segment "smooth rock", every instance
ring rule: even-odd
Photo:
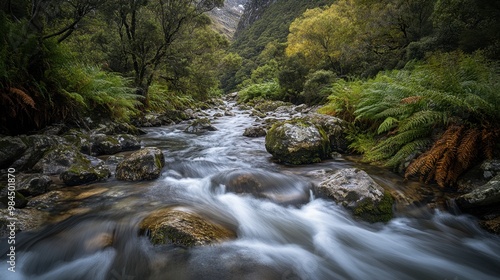
[[[152,180],[157,178],[161,175],[161,171],[165,164],[165,159],[163,154],[161,150],[157,148],[152,147],[150,148],[145,148],[135,152],[130,155],[121,162],[118,165],[116,169],[116,175],[115,175],[118,180],[133,181],[148,180]]]
[[[346,168],[329,175],[317,186],[316,190],[319,196],[328,198],[333,200],[339,204],[353,211],[354,215],[359,217],[364,220],[371,222],[376,222],[381,221],[386,222],[392,218],[392,210],[393,198],[364,171],[357,168]]]
[[[275,123],[267,133],[265,141],[265,146],[267,151],[272,154],[274,158],[280,162],[292,164],[305,164],[319,162],[323,159],[328,158],[330,151],[330,145],[328,137],[324,131],[316,126],[312,123],[298,119],[294,119],[289,121]]]
[[[188,247],[208,245],[221,242],[230,239],[235,239],[236,233],[215,222],[209,220],[196,213],[184,208],[168,208],[157,210],[148,215],[140,224],[142,232],[149,231],[151,242],[156,245],[161,244],[173,244]]]

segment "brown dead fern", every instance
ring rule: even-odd
[[[421,181],[428,182],[435,181],[439,186],[444,187],[454,186],[459,176],[479,160],[492,157],[495,144],[495,140],[500,134],[498,128],[494,128],[490,126],[482,129],[460,125],[451,125],[441,136],[428,151],[421,155],[409,165],[405,173],[405,177],[419,176]]]

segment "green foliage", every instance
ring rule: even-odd
[[[253,99],[258,98],[262,98],[270,100],[281,100],[281,92],[279,84],[275,81],[270,81],[272,82],[267,82],[259,84],[255,84],[251,85],[244,89],[239,92],[239,100],[243,102],[247,102]]]
[[[165,84],[159,83],[153,83],[150,88],[150,105],[149,109],[152,111],[161,113],[174,110],[181,110],[193,107],[195,100],[189,95],[184,95],[174,94],[168,90],[168,88]]]
[[[366,149],[366,143],[374,144],[364,137],[360,137],[354,148],[364,153],[367,160],[372,161],[384,161],[387,166],[396,167],[413,155],[427,151],[435,140],[435,131],[442,131],[452,124],[465,124],[472,127],[497,129],[500,119],[500,97],[498,93],[500,89],[500,80],[497,67],[485,60],[481,54],[467,55],[458,52],[450,53],[437,54],[429,58],[426,63],[409,63],[405,69],[382,73],[376,77],[363,83],[357,82],[346,83],[341,87],[333,87],[349,91],[357,90],[362,92],[356,107],[355,115],[358,122],[370,125],[370,133],[381,135],[371,148]],[[330,99],[329,107],[342,107],[335,94],[339,95],[339,90],[335,90]]]
[[[360,101],[363,92],[365,88],[365,83],[361,80],[345,81],[347,80],[337,80],[331,87],[331,93],[328,99],[328,103],[319,109],[318,112],[338,117],[347,121],[352,122],[356,117],[354,113],[358,104]]]
[[[303,99],[306,104],[311,105],[324,104],[331,93],[331,84],[338,78],[332,71],[324,70],[319,70],[306,76],[306,80],[304,84],[304,89],[301,95]]]
[[[277,59],[279,64],[279,56],[284,53],[284,49],[287,36],[289,32],[289,26],[292,21],[307,9],[330,4],[335,0],[317,0],[313,1],[293,0],[279,0],[273,2],[267,7],[261,9],[262,13],[259,15],[258,19],[245,29],[238,30],[231,46],[231,51],[240,55],[244,60],[241,70],[234,74],[234,80],[233,84],[239,84],[248,79],[253,71],[258,67],[265,64],[272,59]],[[223,83],[226,92],[235,89]],[[303,88],[293,94],[298,94]]]
[[[73,102],[74,106],[83,112],[85,112],[117,120],[127,121],[132,116],[138,113],[138,106],[141,105],[140,99],[140,95],[135,94],[135,89],[130,87],[131,81],[124,78],[118,74],[104,71],[95,66],[91,66],[78,64],[70,64],[58,70],[61,72],[56,73],[61,80],[61,89]]]

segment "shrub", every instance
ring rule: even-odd
[[[243,102],[247,102],[258,97],[270,100],[280,100],[280,94],[281,92],[279,84],[275,81],[270,81],[272,82],[267,82],[263,83],[250,85],[239,92],[239,100]]]

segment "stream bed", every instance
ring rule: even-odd
[[[480,229],[473,217],[423,209],[399,213],[388,223],[371,224],[354,219],[350,213],[330,200],[316,198],[311,189],[315,179],[309,174],[322,170],[334,170],[356,166],[355,162],[340,158],[310,165],[288,166],[274,163],[264,147],[264,138],[250,138],[242,136],[244,130],[255,121],[247,112],[233,107],[234,116],[225,116],[214,119],[211,123],[219,130],[196,134],[184,133],[185,123],[166,127],[149,128],[141,140],[144,146],[161,148],[165,156],[166,165],[159,179],[145,182],[121,182],[114,179],[77,188],[74,209],[60,209],[53,215],[64,217],[39,231],[18,233],[16,237],[16,273],[7,272],[7,262],[0,263],[0,279],[65,279],[129,279],[396,279],[472,279],[483,280],[500,278],[500,238]],[[151,212],[168,206],[189,207],[236,230],[237,238],[213,245],[189,248],[171,245],[152,245],[147,236],[138,234],[140,221]],[[256,174],[272,186],[271,191],[259,197],[248,194],[236,194],[225,189],[220,181],[236,172]],[[403,188],[408,184],[389,172],[365,169],[375,180],[394,189]],[[113,240],[111,246],[101,246],[110,235]],[[64,216],[70,210],[82,214]],[[2,252],[8,251],[3,241],[0,247]]]

